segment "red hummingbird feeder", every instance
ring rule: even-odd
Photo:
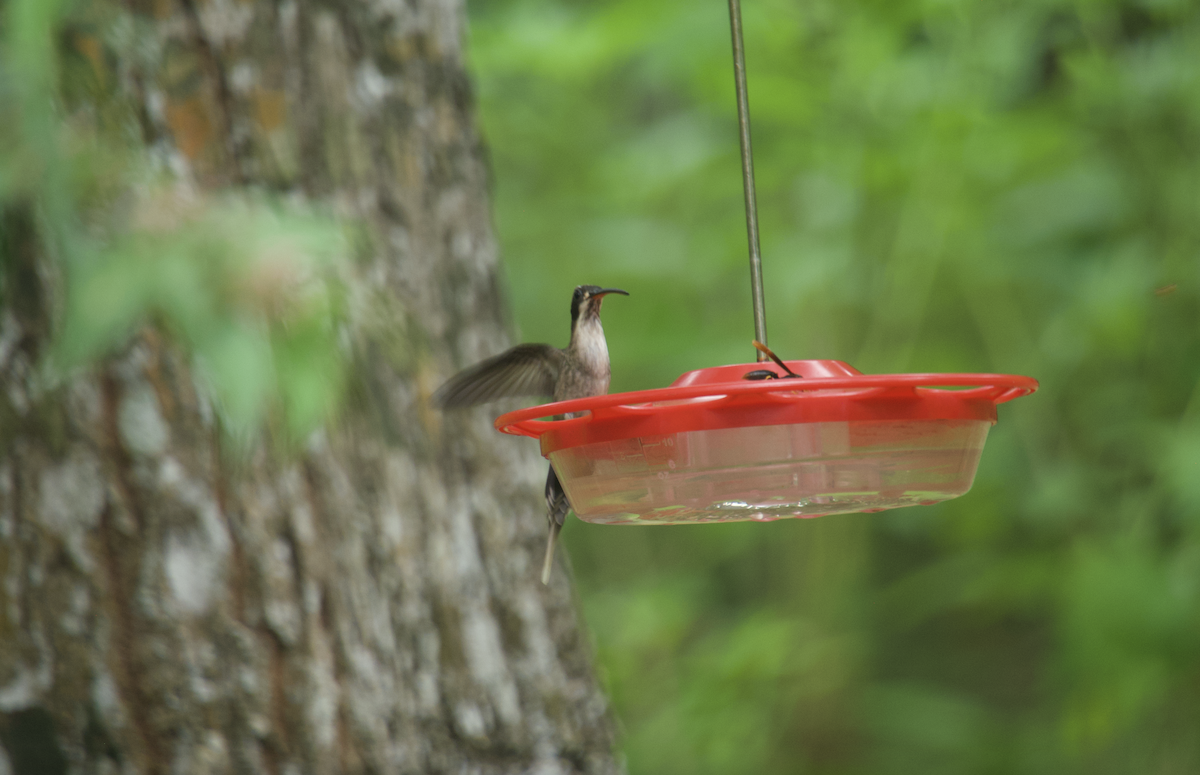
[[[542,454],[550,460],[576,515],[584,521],[608,524],[680,524],[810,517],[932,504],[965,494],[971,487],[989,428],[997,422],[997,405],[1034,392],[1039,384],[1030,377],[993,374],[918,374],[864,375],[844,362],[828,360],[780,361],[765,347],[766,335],[755,191],[739,0],[729,0],[758,362],[702,369],[681,375],[670,387],[550,403],[508,413],[495,420],[498,431],[540,439]],[[770,356],[782,371],[763,367]]]
[[[932,504],[964,494],[971,486],[989,428],[997,421],[996,405],[1033,392],[1038,383],[1029,377],[988,374],[926,374],[864,375],[841,361],[804,360],[785,363],[800,378],[747,381],[742,377],[761,368],[757,363],[703,369],[684,374],[669,388],[606,395],[537,406],[505,414],[495,422],[500,431],[539,438],[543,455],[549,458],[577,516],[585,521],[609,524],[672,524],[810,517]]]

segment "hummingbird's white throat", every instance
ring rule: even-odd
[[[606,341],[599,315],[582,315],[575,328],[570,345],[570,351],[580,370],[590,375],[608,377],[610,373],[610,367]]]

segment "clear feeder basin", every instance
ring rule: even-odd
[[[576,515],[585,521],[609,524],[678,524],[811,517],[937,503],[966,493],[971,486],[990,426],[996,422],[996,404],[1034,391],[1038,384],[1030,378],[1001,375],[863,375],[839,361],[793,361],[786,364],[799,378],[746,381],[742,376],[770,365],[746,364],[688,372],[667,389],[610,395],[534,407],[505,415],[495,422],[502,431],[541,438],[542,452],[551,460]]]
[[[828,422],[692,431],[584,445],[551,453],[550,457],[577,516],[587,521],[613,524],[630,522],[675,523],[773,519],[871,511],[937,502],[965,494],[972,484],[990,423],[970,420],[931,420],[919,422],[893,421]]]

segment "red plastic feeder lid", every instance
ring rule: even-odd
[[[754,381],[743,379],[747,373],[765,369],[779,373],[778,367],[767,362],[707,368],[685,373],[667,388],[611,394],[546,404],[506,413],[494,422],[500,432],[539,438],[543,456],[574,447],[615,440],[693,431],[824,422],[869,421],[982,420],[995,424],[997,405],[1036,391],[1039,382],[1030,377],[993,374],[916,374],[864,375],[846,363],[832,360],[786,361],[788,368],[800,377]]]

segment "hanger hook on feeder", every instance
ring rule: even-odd
[[[756,341],[765,344],[767,340],[759,233],[751,141],[749,112],[746,79],[740,0],[728,0],[731,29],[743,183],[745,202],[755,336]],[[765,362],[769,358],[761,350],[755,354],[757,362]]]
[[[742,379],[756,381],[770,379],[780,379],[803,378],[802,375],[794,373],[773,351],[760,341],[754,340],[753,345],[760,353],[776,363],[784,371],[784,375],[780,375],[768,369],[757,370],[749,372],[743,375]]]

